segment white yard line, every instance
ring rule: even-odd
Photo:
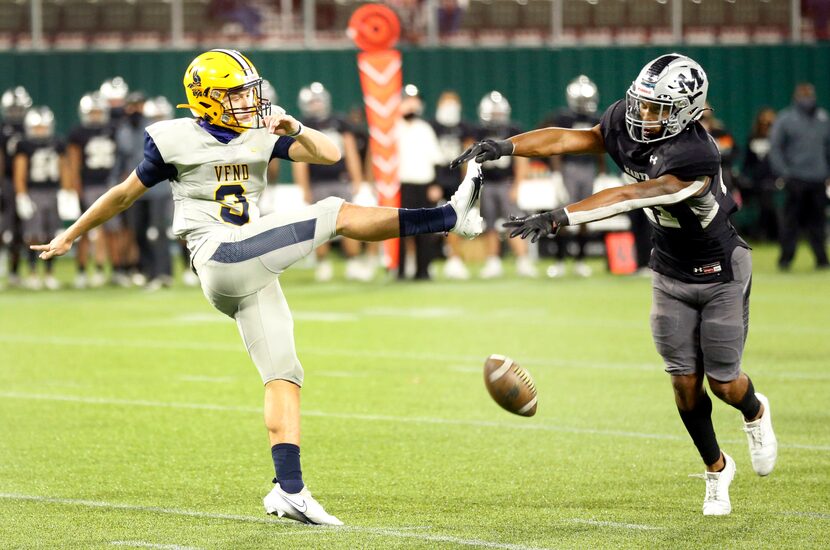
[[[687,441],[687,436],[679,434],[666,434],[560,426],[532,423],[520,423],[478,420],[453,419],[434,417],[414,417],[353,413],[340,413],[306,410],[302,414],[307,417],[336,418],[340,419],[400,423],[448,425],[483,427],[491,427],[503,429],[541,431],[645,439],[682,441]],[[200,403],[169,402],[145,400],[134,400],[88,396],[79,396],[0,391],[0,398],[28,400],[40,400],[116,406],[164,408],[236,412],[261,414],[261,409],[257,407],[235,406]],[[779,447],[818,451],[830,451],[830,445],[813,445],[779,442]],[[742,439],[724,439],[723,443],[745,443]]]
[[[33,335],[5,335],[0,335],[0,342],[27,344],[81,347],[132,348],[155,351],[159,349],[190,350],[205,352],[221,352],[246,353],[242,342],[236,343],[188,342],[177,341],[91,338],[83,337],[45,337]],[[356,350],[332,348],[309,347],[297,349],[300,355],[313,355],[362,358],[366,357],[431,362],[467,362],[483,364],[485,356],[385,350]],[[595,361],[524,357],[521,361],[522,365],[542,367],[602,369],[625,369],[655,371],[662,370],[662,365],[656,363],[624,363]]]
[[[573,518],[568,521],[571,523],[576,523],[596,526],[622,528],[636,530],[659,530],[664,529],[661,527],[637,524],[625,523],[606,521],[601,521],[590,519]]]
[[[543,548],[475,539],[469,539],[446,535],[413,532],[413,527],[394,528],[353,526],[332,527],[306,526],[272,518],[203,512],[191,510],[86,500],[57,498],[9,493],[0,493],[0,499],[67,505],[152,513],[198,518],[223,520],[274,525],[280,526],[290,531],[277,532],[276,535],[319,535],[326,534],[335,535],[343,532],[378,535],[392,538],[411,539],[433,542],[442,542],[460,545],[509,550],[544,550]],[[158,545],[146,547],[157,548],[186,548],[177,546]]]

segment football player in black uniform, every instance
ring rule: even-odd
[[[504,274],[500,255],[501,247],[499,236],[504,230],[500,223],[520,213],[517,205],[518,187],[528,167],[528,161],[522,158],[512,159],[508,155],[483,163],[482,168],[487,185],[482,188],[481,214],[485,222],[486,262],[480,273],[481,277],[486,279],[500,277]],[[519,132],[519,128],[511,123],[511,107],[506,97],[497,91],[492,91],[483,97],[478,106],[478,115],[481,126],[473,131],[473,140],[502,140]],[[510,242],[511,248],[517,259],[516,266],[517,274],[524,277],[535,277],[537,273],[535,266],[529,257],[527,243],[515,240]]]
[[[8,250],[9,256],[8,282],[10,286],[20,285],[19,270],[20,258],[23,247],[23,234],[22,223],[17,213],[13,177],[13,161],[17,145],[24,136],[23,123],[26,112],[32,105],[32,99],[24,87],[18,86],[4,91],[0,103],[3,119],[0,128],[0,251]],[[4,260],[0,254],[0,261]],[[0,270],[4,271],[5,265]]]
[[[57,194],[66,181],[66,171],[64,159],[64,143],[54,135],[54,113],[47,107],[32,107],[26,114],[24,121],[24,139],[20,141],[16,149],[13,169],[17,211],[23,221],[24,237],[25,242],[32,245],[54,237],[61,228],[61,222],[58,213],[58,203]],[[43,280],[37,276],[37,255],[30,253],[30,274],[26,282],[27,287],[34,290],[40,290],[44,285],[51,290],[57,290],[61,285],[53,274],[53,262],[49,259],[45,264],[46,276]]]
[[[353,132],[348,122],[342,116],[332,113],[330,92],[320,83],[314,82],[300,90],[298,97],[298,105],[303,117],[300,121],[305,125],[318,129],[336,144],[341,152],[341,159],[332,165],[312,164],[299,162],[292,165],[294,177],[299,187],[303,190],[305,201],[311,204],[332,196],[351,201],[358,192],[362,181],[362,164]],[[359,261],[360,243],[351,239],[341,238],[342,251],[347,258],[345,274],[347,279],[367,281],[373,278],[375,272]],[[331,246],[325,244],[316,249],[317,264],[315,279],[322,282],[331,280],[333,276],[333,267],[327,256]]]
[[[73,187],[81,198],[81,206],[85,210],[107,191],[116,158],[116,144],[114,136],[114,130],[110,124],[108,102],[99,91],[82,96],[78,109],[80,124],[71,130],[68,137],[67,152],[68,168]],[[95,272],[88,281],[86,267],[90,243],[90,238],[87,234],[81,238],[77,254],[78,272],[75,282],[76,288],[84,288],[89,284],[94,287],[102,286],[105,282],[104,269],[107,253],[105,232],[95,229],[91,236],[94,243]]]
[[[557,154],[608,153],[621,169],[638,181],[630,185],[607,189],[564,208],[511,221],[512,235],[535,240],[558,231],[562,226],[582,224],[643,207],[653,227],[653,252],[650,266],[654,270],[651,324],[653,339],[671,377],[678,411],[706,466],[706,492],[703,515],[724,515],[732,512],[728,490],[735,473],[735,461],[719,448],[711,419],[712,402],[703,387],[704,377],[714,394],[743,413],[753,469],[761,476],[771,473],[777,457],[777,443],[772,428],[769,400],[755,391],[752,382],[740,367],[748,326],[748,308],[751,283],[751,260],[749,248],[736,232],[728,217],[737,207],[720,180],[720,156],[715,143],[698,121],[704,110],[709,81],[699,63],[680,54],[666,54],[648,63],[634,80],[624,99],[607,108],[599,125],[587,130],[545,128],[503,140],[477,143],[455,161],[454,165],[474,157],[478,162],[510,155],[541,157]]]
[[[540,127],[555,127],[575,129],[591,129],[599,123],[597,112],[599,101],[599,92],[595,83],[588,76],[580,75],[569,83],[566,88],[567,108],[554,113],[543,122]],[[550,157],[550,163],[553,170],[561,173],[564,185],[568,193],[568,201],[575,202],[582,200],[593,194],[594,181],[599,173],[605,172],[605,161],[603,155],[565,155]],[[592,274],[591,268],[584,262],[587,237],[587,226],[583,225],[577,230],[576,243],[578,247],[574,271],[578,276],[587,277]],[[553,278],[565,275],[565,259],[567,255],[567,241],[558,243],[557,262],[548,268],[547,275]]]

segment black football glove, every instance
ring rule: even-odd
[[[509,236],[512,238],[519,236],[524,239],[531,237],[531,242],[536,243],[541,237],[551,235],[556,235],[561,227],[554,219],[554,212],[544,212],[544,213],[523,217],[510,216],[510,220],[504,223],[504,227],[512,229]]]
[[[495,160],[503,156],[512,155],[514,148],[514,144],[508,140],[491,140],[489,139],[475,143],[450,163],[450,169],[454,169],[473,158],[476,162],[481,163],[488,161]]]

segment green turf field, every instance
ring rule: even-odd
[[[715,425],[722,447],[737,460],[738,472],[731,489],[733,514],[724,518],[702,517],[703,480],[688,477],[703,468],[675,410],[671,389],[652,344],[648,324],[650,285],[648,279],[609,277],[426,283],[314,284],[311,270],[296,270],[283,276],[283,287],[295,314],[298,351],[306,369],[302,450],[305,481],[327,509],[347,523],[345,528],[314,528],[264,515],[261,499],[271,487],[272,465],[261,417],[262,388],[232,322],[213,311],[198,290],[180,287],[154,293],[118,289],[48,292],[4,291],[0,302],[0,548],[454,548],[462,546],[493,548],[827,548],[830,524],[830,273],[814,273],[805,249],[791,275],[775,272],[773,248],[756,249],[751,328],[744,364],[758,389],[770,397],[780,447],[778,467],[769,478],[757,478],[751,468],[738,412],[719,402],[715,404]],[[481,365],[490,353],[508,354],[533,373],[540,393],[538,414],[529,420],[508,414],[492,403],[482,383]],[[69,281],[70,267],[64,262],[61,274]]]

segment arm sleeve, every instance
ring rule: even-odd
[[[784,126],[786,122],[785,115],[781,115],[773,124],[770,135],[770,148],[769,155],[770,163],[774,173],[779,176],[786,178],[788,173],[784,152],[784,148],[786,140],[786,134]]]
[[[174,180],[177,176],[177,169],[171,164],[165,163],[158,148],[150,135],[145,130],[144,141],[144,158],[139,164],[136,169],[136,173],[140,181],[148,188],[166,180]]]
[[[293,161],[289,156],[288,151],[291,145],[296,141],[294,138],[284,136],[280,136],[277,140],[273,148],[270,158],[278,158],[286,160]]]

